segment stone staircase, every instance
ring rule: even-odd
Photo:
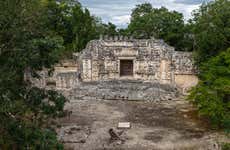
[[[177,97],[179,93],[178,94],[178,90],[174,86],[156,83],[139,81],[133,80],[111,80],[111,81],[89,82],[83,82],[75,88],[69,91],[65,94],[71,101],[80,100],[143,100],[154,101],[171,100]]]

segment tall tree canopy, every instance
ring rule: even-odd
[[[59,3],[53,0],[51,0],[46,4],[47,10],[47,15],[48,19],[47,26],[55,33],[60,36],[64,38],[65,53],[71,54],[73,52],[77,52],[83,49],[88,42],[89,41],[98,37],[96,23],[96,21],[94,17],[90,15],[90,13],[88,9],[83,9],[80,3],[72,4],[71,1],[68,3],[64,1]]]
[[[101,19],[96,18],[96,23],[97,21],[96,27],[97,35],[104,35],[113,36],[118,35],[118,33],[116,25],[112,24],[114,23],[109,22],[108,24],[102,23]]]
[[[189,25],[193,26],[193,31],[195,42],[196,58],[199,63],[205,61],[209,58],[218,54],[222,51],[224,51],[229,47],[230,43],[230,1],[226,0],[215,0],[217,1],[206,3],[208,4],[203,4],[198,10],[194,12],[194,16],[192,20],[190,20],[191,24]]]
[[[202,114],[211,118],[212,122],[217,125],[230,129],[230,48],[230,1],[226,0],[218,0],[204,4],[194,13],[194,17],[191,21],[190,25],[191,25],[195,43],[195,57],[199,70],[199,77],[200,81],[197,87],[192,90],[189,98],[193,100],[197,105],[201,113]]]
[[[56,61],[57,63],[64,48],[63,43],[63,38],[47,27],[48,17],[44,1],[38,0],[25,0],[21,1],[15,0],[7,0],[5,1],[0,1],[0,81],[0,149],[61,149],[62,145],[57,142],[55,133],[49,124],[49,120],[63,114],[63,107],[66,100],[63,96],[53,91],[49,91],[33,87],[27,82],[24,79],[24,70],[29,69],[34,72],[43,68],[44,67],[50,68]]]
[[[167,9],[163,7],[158,9],[159,8],[153,8],[151,4],[147,3],[143,3],[145,4],[137,5],[135,9],[133,9],[131,17],[131,21],[128,27],[127,32],[132,35],[136,38],[151,38],[152,36],[156,38],[160,38],[164,39],[167,43],[173,46],[178,50],[190,51],[192,47],[187,45],[191,43],[189,42],[186,43],[187,38],[185,38],[186,34],[185,29],[185,27],[182,14],[175,11],[170,11]]]
[[[82,50],[90,40],[96,39],[99,38],[99,34],[106,35],[117,35],[117,30],[115,25],[109,22],[108,24],[102,23],[101,19],[96,17],[92,16],[87,8],[82,8],[81,4],[77,3],[73,0],[65,1],[61,1],[58,3],[54,0],[44,0],[42,1],[46,1],[47,16],[48,18],[47,27],[53,31],[56,35],[63,37],[65,50],[65,54],[70,55],[72,55],[72,52],[78,52]]]
[[[200,80],[198,86],[194,87],[190,94],[189,99],[193,100],[198,107],[201,114],[205,116],[209,117],[212,123],[217,126],[226,128],[230,130],[230,47],[227,51],[223,51],[218,55],[201,64],[200,67],[201,72],[199,76]]]

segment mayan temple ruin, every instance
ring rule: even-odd
[[[193,86],[197,84],[198,80],[196,76],[196,70],[193,64],[192,53],[175,51],[174,48],[168,45],[163,40],[153,39],[133,39],[132,37],[116,36],[112,37],[102,36],[97,40],[93,40],[88,43],[85,49],[78,53],[73,54],[74,59],[72,60],[65,61],[55,66],[55,70],[52,76],[48,76],[48,72],[44,71],[40,72],[42,79],[33,79],[32,82],[41,87],[49,87],[64,91],[69,91],[67,95],[74,99],[121,99],[138,100],[145,99],[149,100],[170,99],[175,96],[176,91],[184,92]]]

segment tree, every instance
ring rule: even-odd
[[[224,51],[229,47],[230,43],[230,1],[226,0],[217,0],[217,1],[206,3],[208,4],[203,4],[198,10],[194,12],[194,17],[191,21],[191,23],[193,27],[193,31],[195,38],[195,47],[196,57],[197,63],[201,63],[207,60],[212,57],[217,55],[222,51]]]
[[[65,51],[66,55],[68,56],[72,55],[72,52],[78,52],[82,50],[90,40],[94,39],[98,37],[96,29],[96,24],[95,19],[90,13],[88,9],[83,9],[80,3],[74,3],[73,5],[73,0],[67,1],[62,1],[58,3],[54,0],[50,0],[46,3],[47,13],[46,11],[48,20],[47,25],[53,32],[59,36],[63,37],[64,41]]]
[[[50,68],[56,61],[57,63],[63,48],[63,38],[52,32],[46,25],[47,20],[46,11],[43,5],[43,1],[33,0],[28,1],[28,0],[21,1],[15,0],[8,0],[6,1],[0,1],[0,72],[0,149],[61,149],[62,145],[58,143],[55,133],[49,124],[50,124],[50,119],[62,115],[65,101],[65,98],[56,92],[32,87],[29,83],[24,80],[24,71],[29,68],[33,73],[45,67]]]
[[[200,80],[199,84],[195,87],[193,89],[189,97],[198,107],[201,114],[210,118],[213,124],[222,127],[230,129],[230,47],[227,51],[223,51],[218,55],[201,64],[200,69],[201,67],[201,72],[199,76]]]
[[[147,15],[152,12],[153,8],[151,4],[149,3],[145,3],[137,5],[135,9],[132,10],[131,19],[132,22],[134,19],[137,19],[145,15]]]
[[[109,22],[107,26],[106,24],[106,29],[105,33],[108,35],[109,35],[113,36],[118,34],[116,29],[116,25],[115,25],[110,22]]]
[[[136,38],[149,38],[153,37],[160,38],[164,39],[167,43],[173,46],[178,50],[189,51],[191,50],[191,46],[184,44],[191,44],[187,40],[185,32],[185,27],[182,14],[175,11],[170,11],[166,8],[163,7],[158,9],[159,8],[152,8],[151,4],[147,3],[143,3],[145,4],[135,6],[137,7],[132,12],[131,22],[128,27],[128,32]]]
[[[99,38],[99,35],[106,35],[111,36],[118,35],[118,33],[116,25],[110,22],[107,24],[103,23],[101,19],[102,18],[95,18],[96,26],[96,31]]]
[[[45,2],[44,4],[46,8],[46,15],[48,22],[47,20],[46,26],[55,34],[62,37],[64,41],[64,45],[65,49],[63,53],[66,57],[71,57],[73,51],[74,52],[78,52],[85,48],[86,44],[91,40],[99,38],[100,35],[108,35],[113,36],[118,34],[117,30],[115,25],[109,22],[108,24],[102,23],[101,19],[93,16],[90,13],[88,9],[83,9],[80,3],[73,3],[76,1],[72,0],[66,1],[62,0],[58,3],[54,0],[42,0]]]
[[[194,57],[197,63],[199,71],[199,83],[191,92],[189,98],[191,100],[197,105],[201,114],[209,117],[213,124],[217,126],[226,128],[230,129],[230,75],[230,33],[230,2],[227,0],[217,0],[202,5],[199,9],[194,12],[194,17],[189,24],[191,27],[195,42],[194,45],[195,53]]]

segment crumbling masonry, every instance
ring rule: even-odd
[[[43,70],[43,79],[33,79],[34,83],[42,87],[52,86],[58,90],[72,90],[72,96],[74,95],[80,99],[87,97],[87,98],[94,97],[108,99],[140,99],[148,97],[150,93],[154,94],[148,99],[153,99],[156,97],[156,88],[160,91],[170,91],[169,88],[162,88],[166,86],[172,89],[176,87],[184,91],[197,84],[198,80],[196,76],[196,70],[193,64],[192,53],[175,51],[174,48],[166,44],[163,40],[153,39],[148,39],[140,40],[121,36],[109,37],[102,37],[98,40],[94,40],[89,42],[84,50],[80,53],[74,53],[74,60],[65,62],[56,66],[52,77],[48,77]],[[145,88],[145,90],[141,90],[140,87]],[[170,93],[176,92],[173,89]],[[143,92],[149,90],[149,93]],[[141,92],[143,96],[139,96]],[[125,87],[129,85],[130,83],[130,87]],[[124,94],[128,92],[129,94]]]

